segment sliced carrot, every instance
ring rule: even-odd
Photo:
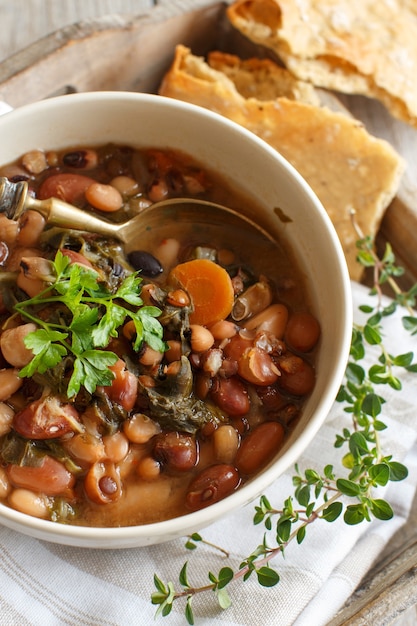
[[[226,270],[216,263],[206,259],[196,259],[178,265],[170,272],[170,279],[178,284],[187,291],[192,301],[194,309],[190,316],[190,322],[194,324],[209,325],[226,318],[231,312],[234,301],[234,292],[232,282]]]

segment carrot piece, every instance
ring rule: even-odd
[[[191,324],[209,325],[226,318],[231,312],[234,301],[234,292],[231,279],[226,270],[216,263],[207,259],[196,259],[178,265],[171,270],[170,277],[171,281],[177,282],[190,296],[194,309],[190,316]]]

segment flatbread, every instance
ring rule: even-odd
[[[280,95],[283,70],[269,60],[243,61],[236,56],[217,53],[210,55],[208,64],[203,58],[194,56],[188,48],[178,45],[172,65],[161,83],[159,94],[206,107],[242,125],[266,141],[283,155],[299,171],[319,197],[334,224],[344,250],[351,278],[359,281],[363,270],[356,260],[356,245],[357,235],[352,227],[351,210],[356,210],[358,224],[366,235],[374,235],[377,231],[384,212],[397,191],[404,166],[402,159],[386,141],[372,137],[359,122],[339,112],[305,102],[293,100]],[[248,72],[253,74],[251,87],[248,83]],[[276,88],[276,97],[273,99],[273,84]],[[263,81],[267,76],[267,87]],[[267,92],[269,99],[263,99]],[[277,78],[274,82],[275,70]]]
[[[230,22],[249,39],[274,51],[293,75],[314,85],[347,93],[363,94],[380,100],[394,116],[417,127],[417,0],[238,0],[226,10]]]

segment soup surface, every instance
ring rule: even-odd
[[[128,251],[120,243],[97,235],[48,225],[39,213],[29,209],[17,221],[0,214],[0,502],[25,513],[61,523],[107,527],[152,523],[204,508],[234,492],[275,457],[315,383],[314,359],[320,334],[319,323],[309,311],[306,288],[297,266],[276,241],[217,223],[206,215],[200,224],[194,217],[179,219],[169,211],[163,220],[150,218],[145,237]],[[53,152],[34,150],[0,169],[0,174],[13,181],[26,180],[31,194],[43,200],[53,196],[112,221],[122,222],[159,200],[179,196],[211,199],[239,209],[243,200],[223,181],[179,152],[110,145]]]

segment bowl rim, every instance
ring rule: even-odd
[[[63,95],[24,105],[0,116],[0,133],[2,125],[13,123],[18,126],[20,117],[40,111],[44,114],[58,106],[86,102],[103,103],[126,101],[141,102],[155,106],[176,108],[191,115],[203,117],[250,142],[257,145],[269,154],[293,180],[293,184],[302,188],[321,220],[329,242],[333,246],[338,262],[337,270],[341,281],[340,287],[344,300],[342,310],[344,315],[343,332],[338,349],[340,358],[333,371],[332,380],[327,384],[325,396],[320,399],[303,431],[303,438],[299,438],[264,470],[228,497],[206,508],[164,521],[134,526],[103,527],[77,526],[37,518],[13,509],[0,502],[0,521],[11,527],[16,527],[33,536],[37,534],[43,538],[61,543],[63,538],[70,538],[73,545],[83,545],[90,542],[94,549],[96,542],[115,541],[109,548],[118,548],[117,541],[122,540],[120,547],[151,537],[156,540],[185,534],[187,528],[201,528],[215,522],[220,518],[254,500],[298,460],[322,425],[334,402],[345,371],[350,348],[352,321],[352,302],[350,280],[341,244],[329,216],[317,196],[298,172],[277,150],[248,130],[227,118],[205,108],[163,96],[145,93],[118,91],[99,91]]]

